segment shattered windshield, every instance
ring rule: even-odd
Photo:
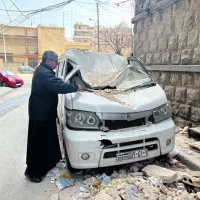
[[[149,76],[141,66],[139,62],[135,61],[129,64],[126,59],[116,54],[112,54],[92,52],[86,52],[74,50],[70,50],[65,52],[62,56],[66,57],[71,60],[75,62],[76,64],[80,66],[80,72],[82,80],[92,87],[98,89],[98,87],[107,86],[115,87],[120,90],[126,90],[133,87],[144,84],[144,83],[151,82],[151,78]]]
[[[142,85],[145,83],[151,82],[151,78],[145,74],[140,72],[140,71],[135,70],[133,67],[128,67],[112,84],[112,86],[116,86],[117,89],[122,90],[127,90],[131,88],[133,88],[137,86]]]

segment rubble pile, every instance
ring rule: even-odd
[[[104,97],[110,100],[111,101],[113,101],[119,103],[123,105],[126,105],[126,103],[121,101],[114,96],[116,94],[123,93],[123,91],[116,90],[112,89],[113,90],[109,89],[104,89],[106,90],[96,90],[95,93],[96,95]]]
[[[200,171],[191,171],[177,161],[171,162],[172,156],[176,154],[175,152],[171,152],[167,157],[147,160],[137,163],[128,164],[120,167],[116,167],[109,171],[101,173],[97,170],[85,170],[72,174],[69,173],[64,162],[60,162],[57,166],[57,168],[51,171],[48,175],[52,184],[55,183],[59,191],[61,191],[65,188],[69,188],[74,187],[78,179],[80,183],[76,192],[71,195],[71,200],[82,200],[86,199],[95,200],[140,200],[144,199],[149,200],[193,200],[200,199],[200,175]],[[58,200],[59,196],[55,195]]]

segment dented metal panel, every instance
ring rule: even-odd
[[[126,69],[128,65],[127,60],[120,56],[116,54],[110,54],[91,52],[86,52],[74,50],[69,50],[64,53],[60,58],[65,57],[73,61],[78,65],[80,66],[80,69],[83,80],[93,87],[99,86],[108,85],[112,82]]]

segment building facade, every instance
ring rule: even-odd
[[[98,50],[98,27],[96,26],[91,26],[84,24],[80,23],[76,23],[75,25],[74,23],[74,42],[78,43],[82,43],[82,45],[85,43],[89,43],[89,49],[87,50],[97,52]],[[101,34],[104,27],[99,27],[100,33],[99,46],[99,50],[100,52],[111,53],[115,53],[115,50],[111,48],[111,46],[105,43],[102,39]],[[129,34],[130,40],[130,44],[124,48],[122,50],[122,56],[127,57],[128,55],[129,57],[132,50],[131,48],[132,46],[131,33],[131,29],[125,22],[121,22],[120,25],[122,23],[126,25],[121,28],[128,29],[130,32],[130,36]],[[121,35],[117,37],[123,37],[123,35]],[[112,33],[112,27],[110,27],[111,31]],[[114,29],[113,27],[113,31],[114,33]]]
[[[80,42],[70,41],[66,41],[65,44],[65,50],[73,49],[85,51],[89,51],[90,49],[90,44],[85,42]]]
[[[52,50],[56,52],[60,55],[64,51],[65,45],[64,28],[56,27],[51,27],[39,26],[36,28],[27,27],[11,26],[5,26],[1,25],[0,28],[1,32],[0,37],[0,59],[4,59],[3,60],[5,64],[5,54],[6,56],[7,65],[15,66],[24,65],[28,65],[34,68],[41,60],[42,55],[45,50]]]
[[[90,47],[90,50],[94,50],[95,44],[94,46],[94,42],[93,40],[95,36],[95,27],[90,26],[85,24],[80,23],[76,23],[75,25],[74,23],[74,34],[73,38],[75,42],[84,43],[89,43]]]

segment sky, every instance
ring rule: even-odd
[[[134,0],[75,0],[68,4],[63,7],[59,8],[49,11],[41,12],[34,15],[30,18],[27,17],[28,12],[18,12],[21,11],[28,11],[42,8],[60,3],[66,0],[60,0],[56,1],[50,0],[36,0],[32,1],[28,0],[0,0],[0,24],[26,26],[35,27],[40,24],[42,25],[49,26],[65,27],[65,32],[68,39],[73,39],[73,25],[77,22],[88,24],[92,26],[97,25],[97,8],[96,4],[99,3],[99,14],[100,26],[113,26],[118,24],[122,21],[125,21],[131,28],[131,19],[134,15],[133,8],[133,4]],[[120,3],[118,7],[117,3]],[[5,11],[7,8],[8,12]]]

